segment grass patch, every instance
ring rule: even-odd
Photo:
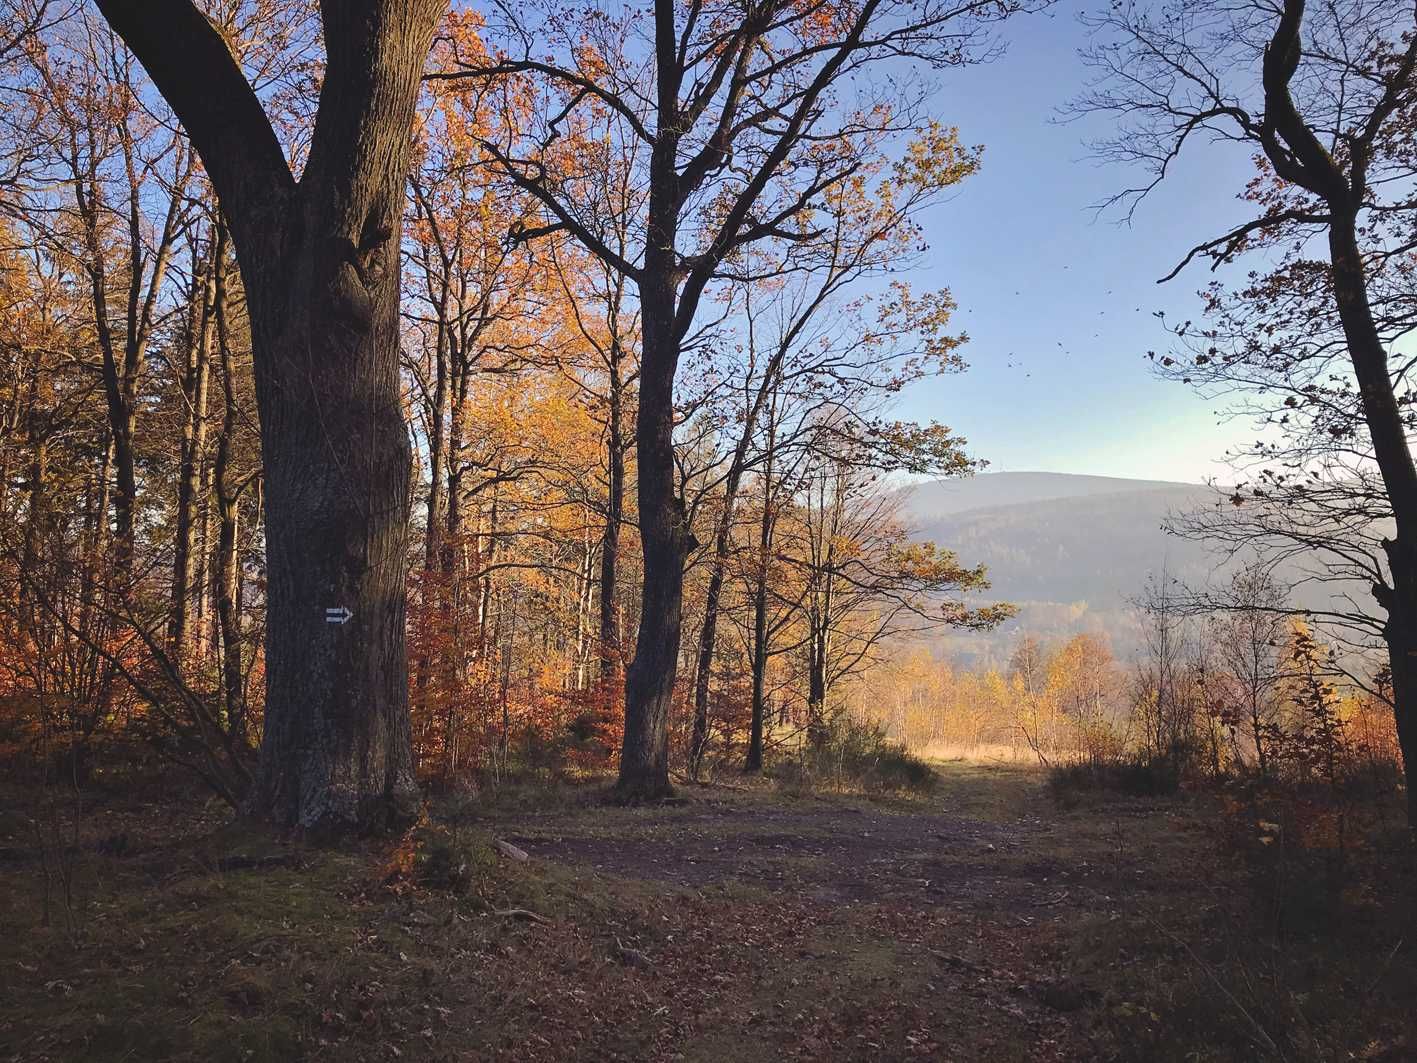
[[[938,778],[929,763],[909,750],[904,744],[890,739],[880,724],[858,720],[844,713],[831,718],[812,740],[804,743],[794,756],[785,757],[770,767],[768,774],[781,788],[791,792],[804,792],[824,787],[839,792],[861,792],[869,794],[906,794],[920,796],[932,794],[938,784]]]

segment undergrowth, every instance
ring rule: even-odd
[[[938,776],[928,763],[910,751],[905,745],[890,738],[879,724],[859,721],[843,713],[831,718],[792,756],[781,757],[768,774],[780,787],[794,792],[823,788],[879,794],[898,793],[924,795],[934,792],[939,784]]]

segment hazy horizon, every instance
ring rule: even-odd
[[[1172,177],[1143,202],[1129,226],[1114,213],[1097,216],[1093,206],[1137,178],[1135,172],[1091,160],[1086,141],[1111,131],[1108,118],[1059,122],[1057,109],[1082,90],[1089,75],[1078,54],[1088,35],[1075,16],[1084,6],[1070,1],[1012,24],[1001,58],[943,79],[936,109],[943,122],[958,126],[962,142],[985,145],[981,171],[925,216],[925,236],[931,246],[925,267],[910,274],[918,287],[949,287],[959,305],[953,324],[969,334],[966,373],[916,383],[901,396],[900,416],[946,423],[967,438],[971,454],[990,463],[989,471],[1037,471],[1195,482],[1228,474],[1222,455],[1255,435],[1248,420],[1221,422],[1218,408],[1183,385],[1150,374],[1145,353],[1166,348],[1167,334],[1155,311],[1177,321],[1200,317],[1199,288],[1218,276],[1197,265],[1163,286],[1156,283],[1193,246],[1247,215],[1236,196],[1254,173],[1249,155],[1220,144],[1199,144],[1176,160]]]

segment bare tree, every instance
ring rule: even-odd
[[[1202,653],[1186,592],[1164,569],[1152,576],[1134,603],[1139,615],[1143,637],[1143,656],[1136,671],[1133,710],[1135,720],[1140,726],[1142,747],[1147,756],[1179,773],[1195,752],[1200,712],[1197,700],[1199,674],[1193,664]]]
[[[1088,20],[1099,41],[1086,55],[1102,75],[1096,90],[1076,103],[1077,110],[1110,112],[1121,117],[1120,135],[1101,146],[1103,154],[1147,169],[1147,182],[1115,197],[1131,208],[1162,181],[1182,151],[1201,138],[1237,143],[1256,153],[1261,174],[1246,192],[1257,207],[1256,218],[1194,246],[1168,278],[1199,257],[1218,267],[1257,245],[1291,245],[1291,256],[1270,284],[1251,285],[1251,298],[1267,290],[1282,302],[1292,285],[1310,297],[1301,328],[1286,333],[1279,327],[1244,336],[1238,345],[1198,329],[1203,346],[1190,361],[1204,369],[1233,367],[1237,384],[1256,375],[1290,383],[1329,362],[1352,412],[1333,438],[1343,443],[1362,433],[1356,449],[1392,520],[1392,534],[1381,539],[1381,572],[1370,586],[1385,615],[1380,629],[1391,661],[1396,721],[1405,761],[1417,763],[1417,473],[1408,444],[1409,419],[1399,395],[1407,360],[1395,354],[1380,275],[1389,263],[1411,255],[1411,144],[1417,52],[1411,5],[1378,0],[1306,8],[1305,0],[1247,0],[1239,5],[1189,0],[1150,9],[1123,2]],[[1321,423],[1335,396],[1311,378],[1286,405],[1313,409]],[[1408,787],[1409,819],[1417,825],[1417,788]],[[1321,261],[1300,252],[1311,245],[1325,248]]]
[[[1270,773],[1280,696],[1279,681],[1283,671],[1281,658],[1288,631],[1290,611],[1283,588],[1279,586],[1267,564],[1252,563],[1237,570],[1219,596],[1218,609],[1212,623],[1214,653],[1232,683],[1234,702],[1223,707],[1222,721],[1235,734],[1243,734],[1253,752],[1255,768],[1261,776]]]

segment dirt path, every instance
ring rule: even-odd
[[[1207,839],[1183,803],[1130,802],[1069,812],[1054,807],[1037,772],[945,764],[939,793],[919,802],[786,795],[764,786],[685,788],[681,803],[645,808],[608,807],[598,791],[503,793],[493,802],[436,801],[431,823],[391,853],[386,846],[348,853],[296,848],[277,861],[214,862],[206,852],[212,825],[199,818],[177,839],[150,807],[112,802],[90,810],[98,832],[82,846],[76,925],[43,924],[42,879],[33,860],[0,870],[0,931],[20,945],[0,976],[0,1060],[128,1060],[547,1061],[1036,1061],[1153,1058],[1164,1028],[1133,994],[1138,972],[1183,970],[1186,961],[1141,943],[1138,928],[1196,908],[1205,886]],[[494,857],[490,837],[511,841],[531,855],[525,862]],[[425,859],[463,876],[459,887],[421,875]],[[101,841],[117,832],[132,841],[120,851]],[[1110,1033],[1120,1013],[1128,1024],[1125,1041]]]
[[[482,824],[528,852],[535,862],[585,875],[589,888],[613,895],[631,889],[664,901],[644,926],[629,926],[617,943],[645,960],[639,981],[666,1016],[678,1011],[675,1031],[656,1038],[658,1058],[677,1059],[1082,1059],[1102,1056],[1079,1018],[1097,994],[1065,975],[1069,942],[1082,924],[1116,918],[1117,908],[1145,898],[1153,906],[1167,891],[1172,862],[1156,860],[1155,837],[1175,836],[1162,809],[1135,808],[1129,817],[1146,828],[1062,818],[1051,812],[1032,772],[971,770],[953,775],[940,797],[921,802],[883,804],[842,797],[788,800],[751,791],[697,790],[681,805],[638,810],[597,807],[497,814]],[[666,985],[690,986],[690,1007]]]
[[[1061,870],[1053,861],[1011,859],[1036,851],[1043,828],[1036,822],[995,823],[934,812],[891,810],[827,801],[806,809],[723,801],[699,801],[683,811],[667,809],[660,814],[602,812],[590,818],[549,814],[510,818],[498,824],[502,836],[542,859],[588,866],[597,871],[695,889],[728,883],[783,892],[828,903],[889,903],[910,906],[951,906],[979,911],[1027,907]]]

